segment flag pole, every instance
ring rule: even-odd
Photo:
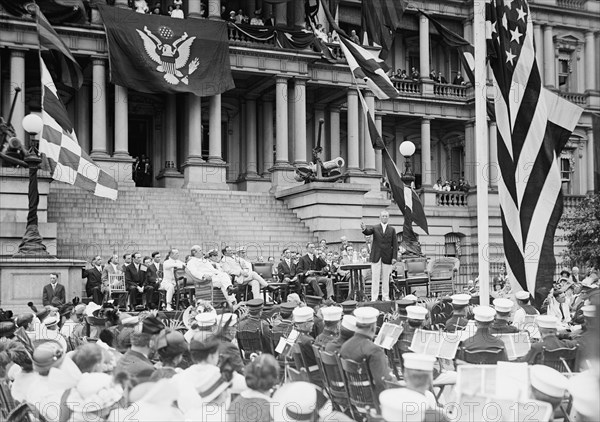
[[[489,287],[490,283],[489,258],[489,221],[488,217],[489,211],[488,187],[486,173],[488,169],[489,160],[488,149],[489,151],[486,107],[487,91],[486,41],[485,20],[485,0],[474,0],[474,56],[475,63],[474,68],[475,84],[475,138],[476,160],[474,164],[476,169],[477,201],[478,263],[480,305],[489,305]]]

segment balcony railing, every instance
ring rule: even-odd
[[[243,32],[243,30],[233,26],[228,26],[228,37],[229,41],[235,44],[240,44],[248,46],[263,46],[267,45],[271,47],[276,47],[276,40],[274,35],[266,36],[262,40],[255,37],[251,37]]]
[[[556,2],[557,6],[572,9],[581,10],[585,9],[585,4],[587,0],[556,0]]]
[[[434,84],[434,95],[443,97],[452,98],[467,98],[467,87],[462,85],[438,84]]]
[[[563,92],[559,92],[560,96],[575,104],[581,105],[585,106],[587,103],[586,94],[575,93]]]
[[[458,191],[452,191],[448,192],[444,191],[442,192],[436,192],[436,205],[446,207],[467,207],[467,198],[468,194],[466,192]]]
[[[421,94],[421,82],[417,81],[409,80],[393,80],[393,83],[397,90],[402,94]]]
[[[565,209],[569,208],[573,208],[580,207],[586,196],[584,195],[564,195],[563,200],[564,207]]]

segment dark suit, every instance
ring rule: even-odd
[[[87,278],[86,287],[86,293],[88,297],[92,297],[94,302],[100,305],[103,303],[102,282],[102,272],[95,267],[89,269],[82,269],[82,278]]]
[[[162,278],[162,264],[157,264],[153,262],[148,266],[146,268],[144,283],[143,283],[146,300],[147,303],[155,303],[154,292],[159,289],[158,280],[160,278]]]
[[[331,279],[323,276],[307,275],[305,274],[309,271],[322,271],[323,268],[327,267],[327,263],[321,258],[314,255],[312,261],[307,253],[301,257],[296,268],[296,273],[302,277],[304,282],[309,284],[313,288],[315,296],[323,296],[323,293],[318,283],[325,283],[327,298],[333,297],[334,294],[333,289],[333,283]]]
[[[125,267],[125,280],[126,288],[129,293],[129,302],[131,307],[134,309],[137,303],[138,297],[139,292],[137,288],[144,286],[145,275],[146,271],[143,270],[143,266],[141,264],[139,270],[137,270],[134,263],[132,263]]]
[[[465,350],[472,351],[494,351],[500,349],[501,351],[499,359],[501,361],[508,361],[504,343],[502,340],[497,338],[492,335],[487,327],[479,327],[474,335],[462,342],[462,346]]]
[[[373,235],[370,256],[372,275],[372,289],[371,300],[376,301],[379,295],[379,290],[380,282],[382,285],[382,300],[389,300],[389,282],[391,271],[392,260],[397,259],[398,249],[398,243],[395,229],[388,223],[384,232],[381,224],[366,227],[362,233],[366,235]]]
[[[577,345],[577,341],[565,340],[561,340],[555,335],[549,335],[541,341],[532,344],[530,349],[526,356],[519,360],[526,362],[531,365],[537,364],[541,358],[542,350],[544,347],[548,350],[553,350],[561,348],[571,348]]]
[[[293,281],[292,280],[296,275],[297,271],[296,264],[294,264],[293,260],[290,260],[290,264],[289,266],[285,260],[281,260],[277,267],[277,274],[281,282],[286,282],[295,286],[294,291],[299,294],[301,293],[301,284],[299,280]]]
[[[58,298],[62,304],[60,305],[65,304],[66,300],[66,294],[64,286],[59,283],[58,282],[53,290],[52,284],[47,284],[43,289],[43,295],[42,302],[43,306],[52,305],[53,298]]]
[[[497,334],[516,333],[520,332],[518,328],[509,324],[508,321],[501,319],[495,319],[492,323],[489,330],[491,334]]]

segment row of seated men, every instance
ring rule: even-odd
[[[194,245],[185,261],[180,260],[178,249],[169,250],[163,262],[161,254],[157,251],[143,258],[141,253],[137,252],[123,255],[124,264],[120,265],[118,255],[112,255],[104,266],[102,256],[96,256],[92,259],[90,268],[83,269],[82,277],[87,279],[86,286],[86,293],[96,304],[101,304],[105,301],[110,290],[109,281],[111,275],[124,275],[125,287],[128,293],[129,308],[132,310],[141,303],[151,308],[157,306],[159,299],[157,292],[162,289],[166,294],[166,310],[171,311],[175,286],[174,269],[185,269],[192,280],[211,280],[213,286],[221,289],[229,305],[235,305],[237,300],[234,296],[240,286],[250,285],[253,298],[259,298],[261,289],[275,290],[275,287],[270,287],[267,281],[253,269],[252,263],[246,258],[246,250],[242,247],[235,250],[229,246],[223,248],[220,255],[214,248],[203,255],[200,246]],[[277,265],[277,281],[289,285],[288,291],[303,293],[302,284],[308,286],[313,293],[326,299],[332,299],[334,295],[334,282],[339,279],[345,281],[349,278],[349,272],[340,269],[347,259],[338,254],[331,259],[317,251],[314,243],[307,243],[306,253],[299,258],[293,257],[291,249],[284,249],[281,260]]]

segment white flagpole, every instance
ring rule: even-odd
[[[489,305],[489,286],[490,282],[489,259],[489,250],[488,187],[486,173],[488,166],[488,149],[489,151],[486,107],[487,93],[486,41],[485,18],[485,6],[486,0],[474,0],[474,56],[475,64],[474,69],[475,85],[475,138],[476,160],[476,168],[477,200],[478,263],[480,305]]]

